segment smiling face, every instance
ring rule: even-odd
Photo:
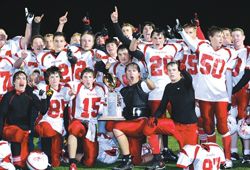
[[[45,47],[45,46],[44,42],[42,38],[36,37],[38,38],[33,39],[31,46],[31,47],[34,51],[36,55],[37,54],[42,51]]]
[[[15,90],[20,92],[24,92],[27,84],[27,77],[25,73],[21,72],[17,72],[15,76],[14,74],[14,86]]]
[[[151,41],[151,34],[153,30],[153,27],[149,25],[145,25],[143,28],[143,36],[146,41]]]
[[[244,32],[240,30],[236,30],[232,32],[232,36],[233,44],[236,49],[240,49],[240,48],[244,47],[244,43],[245,37]]]

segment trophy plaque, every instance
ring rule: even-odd
[[[114,91],[114,90],[116,86],[116,78],[112,75],[110,73],[106,73],[108,74],[104,75],[103,82],[108,86],[109,90],[108,94],[107,95],[107,105],[104,109],[103,115],[97,120],[125,120],[125,119],[122,115],[122,105],[121,107],[122,100],[122,96],[118,93]],[[109,74],[108,76],[106,75]]]

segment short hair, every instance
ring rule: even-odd
[[[55,66],[50,66],[52,67],[48,68],[44,74],[44,77],[46,84],[49,84],[49,79],[50,75],[58,73],[60,77],[60,79],[62,79],[62,75],[60,69],[59,68]]]
[[[53,39],[54,35],[50,33],[47,34],[46,35],[45,33],[44,38],[51,37],[52,37]]]
[[[149,21],[147,21],[143,23],[143,28],[146,26],[150,26],[154,29],[153,30],[156,28],[154,23]]]
[[[80,37],[82,35],[80,33],[76,32],[74,34],[73,33],[71,37],[78,36]]]
[[[151,35],[151,39],[152,37],[155,33],[158,35],[162,34],[164,37],[165,38],[166,37],[166,33],[163,29],[157,28],[156,28],[152,31]]]
[[[141,73],[139,65],[137,63],[133,62],[130,62],[132,63],[127,64],[125,68],[125,73],[127,71],[128,67],[132,67],[136,68],[136,69],[139,73],[140,71]]]
[[[197,29],[197,26],[193,23],[187,23],[183,25],[184,30],[186,28],[192,28]]]
[[[96,75],[96,74],[94,70],[88,67],[86,67],[81,73],[80,77],[82,78],[85,73],[92,73],[92,74],[95,79]]]
[[[66,38],[63,32],[55,32],[54,35],[53,39],[56,39],[54,38],[60,36],[64,37],[65,41],[66,39]]]
[[[131,27],[133,33],[135,30],[135,28],[132,24],[128,23],[123,23],[122,28],[125,27]]]
[[[81,35],[81,39],[84,35],[88,34],[86,35],[90,35],[94,38],[92,39],[95,40],[95,36],[92,31],[86,30],[88,31],[84,31]]]
[[[24,71],[20,70],[16,72],[13,76],[13,84],[17,78],[20,74],[24,74],[26,78],[27,81],[27,77],[28,78],[26,73]]]
[[[217,33],[224,31],[222,30],[223,29],[217,26],[211,26],[208,30],[207,34],[209,38],[211,36],[212,37]]]
[[[44,37],[41,35],[34,35],[31,39],[31,44],[33,44],[34,39],[38,38],[42,39],[43,43],[44,41]]]
[[[117,40],[118,39],[116,39],[112,37],[113,38],[108,38],[105,42],[105,48],[108,44],[113,43],[115,43],[118,47],[119,43]]]
[[[244,30],[238,27],[236,28],[235,28],[231,31],[233,32],[238,31],[242,33],[242,35],[245,35]]]

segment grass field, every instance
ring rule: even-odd
[[[119,163],[117,163],[108,165],[97,162],[95,166],[92,168],[87,168],[81,165],[78,165],[78,169],[91,170],[104,170],[111,169]],[[233,166],[232,170],[245,170],[249,169],[250,170],[250,165],[242,164],[238,161],[236,162],[234,162],[234,168]],[[169,146],[176,154],[178,151],[178,145],[176,141],[171,137],[169,139]],[[173,163],[166,163],[166,169],[169,170],[180,170],[180,168],[176,168],[175,164]],[[54,168],[56,170],[65,170],[70,168],[67,166],[60,166],[62,167]],[[134,170],[140,170],[145,169],[146,166],[135,166]],[[220,145],[221,145],[221,138],[218,134],[217,136],[217,140]],[[241,146],[239,141],[239,151],[241,151]]]

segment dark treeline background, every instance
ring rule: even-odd
[[[113,30],[110,18],[110,14],[114,9],[114,5],[117,5],[119,12],[119,21],[122,25],[123,22],[129,22],[137,27],[145,21],[151,21],[161,28],[165,28],[168,23],[172,28],[175,24],[175,19],[178,18],[182,24],[190,21],[193,17],[195,12],[197,12],[205,35],[208,28],[213,25],[232,28],[239,27],[245,30],[246,38],[246,44],[250,44],[250,11],[246,0],[229,1],[225,0],[207,0],[209,1],[201,0],[124,0],[46,0],[5,0],[1,2],[0,11],[0,27],[5,29],[10,38],[16,35],[24,35],[25,22],[24,9],[26,6],[31,11],[37,15],[45,14],[41,24],[41,34],[50,33],[54,33],[58,25],[58,19],[68,11],[68,22],[65,26],[64,31],[69,41],[70,36],[75,32],[82,32],[82,18],[88,12],[95,32],[100,31],[104,23],[108,29],[111,36],[113,36]]]

